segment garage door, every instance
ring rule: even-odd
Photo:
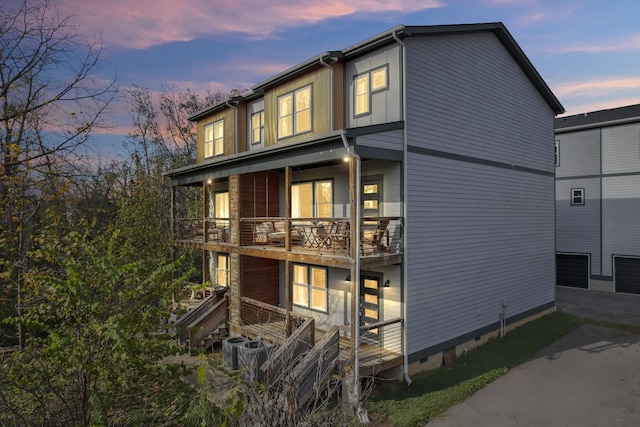
[[[587,255],[560,254],[556,254],[556,284],[560,286],[565,286],[588,289],[589,281],[589,262]]]
[[[615,279],[615,290],[616,292],[640,294],[640,258],[620,257],[614,257]]]

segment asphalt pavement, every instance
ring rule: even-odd
[[[610,426],[623,427],[640,426],[640,335],[628,334],[615,329],[591,325],[584,325],[535,354],[529,360],[488,385],[463,402],[451,408],[441,417],[429,423],[428,427],[457,426],[550,426]],[[557,294],[557,310],[571,313],[579,316],[640,326],[640,296],[615,294],[559,287]]]

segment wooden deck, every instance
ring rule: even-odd
[[[378,345],[362,341],[359,348],[360,372],[360,376],[373,376],[379,373],[397,366],[400,366],[403,362],[402,354],[387,350]],[[231,328],[237,333],[241,333],[244,336],[254,339],[259,337],[275,345],[279,345],[286,341],[286,337],[285,324],[284,320],[280,320],[261,324],[235,325]],[[339,344],[339,354],[338,358],[341,365],[346,365],[352,360],[353,354],[352,345],[350,337],[341,334]],[[319,329],[315,329],[315,342],[319,341],[324,335],[326,331]]]

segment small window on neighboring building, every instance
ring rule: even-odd
[[[571,204],[574,205],[583,205],[585,204],[584,197],[584,189],[580,188],[581,189],[571,189]]]
[[[259,144],[263,142],[264,134],[264,110],[256,113],[252,114],[251,119],[251,144],[255,145]]]
[[[205,126],[204,131],[204,158],[221,155],[224,153],[224,120],[219,120],[211,124]]]
[[[376,92],[386,90],[388,87],[388,80],[387,65],[384,66],[359,75],[354,78],[354,87],[355,93],[354,112],[355,116],[365,115],[371,113],[371,95]]]
[[[560,157],[559,159],[560,153],[560,141],[555,141],[554,154],[555,162],[555,166],[559,166],[560,164]]]

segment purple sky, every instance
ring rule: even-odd
[[[640,2],[633,0],[326,0],[319,1],[290,0],[52,0],[63,15],[73,14],[81,32],[90,36],[100,32],[104,43],[104,63],[100,71],[106,79],[117,73],[123,88],[136,84],[156,91],[164,84],[195,90],[248,88],[294,65],[325,51],[342,49],[398,25],[435,25],[502,21],[566,109],[571,114],[640,103]],[[117,124],[110,139],[121,140],[128,130],[129,118],[124,112],[114,114],[113,119]],[[20,0],[0,0],[0,6],[15,4]]]

